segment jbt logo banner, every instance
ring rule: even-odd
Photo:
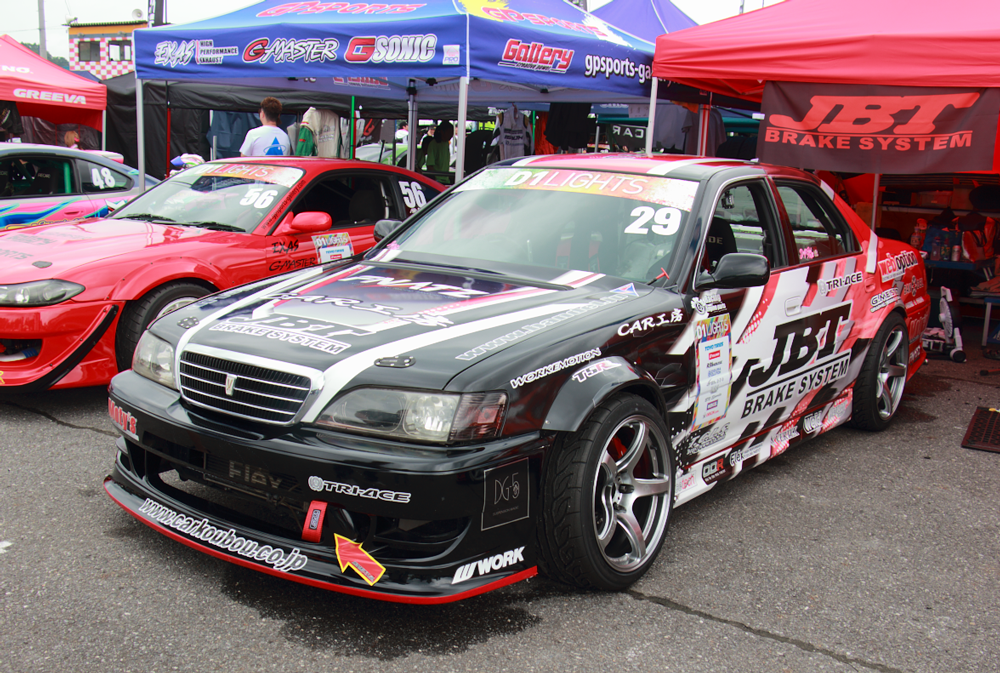
[[[767,114],[759,133],[758,147],[761,161],[804,168],[856,172],[910,174],[991,169],[1000,103],[1000,89],[901,87],[769,82],[765,87],[762,110]]]

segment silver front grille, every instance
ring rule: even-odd
[[[183,397],[194,404],[230,415],[266,423],[282,425],[293,422],[310,393],[311,381],[307,376],[188,351],[181,353],[179,373],[179,383]]]

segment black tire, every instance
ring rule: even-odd
[[[601,403],[579,430],[554,447],[543,468],[542,495],[538,528],[539,567],[546,576],[578,587],[621,591],[636,582],[652,565],[665,539],[673,504],[674,466],[666,427],[656,407],[638,396],[625,393]]]
[[[896,313],[892,313],[880,327],[870,345],[854,388],[852,415],[848,425],[861,429],[872,431],[880,431],[888,427],[899,406],[905,387],[909,356],[908,334],[904,320]]]
[[[206,287],[188,282],[176,282],[163,285],[155,288],[139,299],[128,303],[119,320],[115,338],[115,350],[118,369],[122,371],[130,368],[134,351],[143,332],[156,318],[211,293]]]

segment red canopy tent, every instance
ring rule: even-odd
[[[752,12],[657,37],[652,74],[656,77],[731,96],[760,102],[766,81],[860,84],[932,87],[1000,87],[1000,13],[994,0],[952,0],[946,3],[917,0],[905,3],[887,0],[789,0]]]
[[[21,115],[41,118],[53,123],[78,123],[103,131],[102,113],[106,108],[106,89],[104,85],[86,79],[64,69],[42,58],[6,34],[0,37],[0,100],[14,101]]]

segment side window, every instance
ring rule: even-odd
[[[755,181],[733,185],[725,189],[716,204],[706,238],[702,268],[710,272],[714,270],[723,255],[733,252],[742,252],[764,255],[774,269],[785,265],[775,216],[767,195],[768,190],[764,183]]]
[[[85,193],[91,193],[117,191],[129,190],[132,181],[126,175],[108,167],[87,161],[78,161],[77,163],[80,182]]]
[[[345,175],[341,174],[316,181],[293,207],[295,213],[310,211],[326,212],[330,215],[335,229],[357,226],[371,226],[379,220],[387,218],[400,219],[389,185],[385,179],[379,176],[365,175]]]
[[[31,156],[16,157],[3,163],[6,174],[7,184],[4,188],[4,193],[11,197],[66,195],[74,193],[70,161],[65,159]]]
[[[404,176],[400,176],[397,180],[402,196],[405,208],[405,212],[403,217],[398,219],[404,219],[421,209],[428,202],[436,196],[437,192],[433,189],[416,180],[411,180]]]
[[[803,263],[859,251],[860,247],[849,226],[819,189],[805,183],[779,183],[777,189],[788,217],[799,259]]]

